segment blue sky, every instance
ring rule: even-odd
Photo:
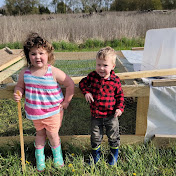
[[[0,7],[1,7],[5,4],[4,0],[0,0]]]
[[[1,8],[4,4],[5,6],[5,0],[0,0],[0,6]],[[49,0],[46,2],[48,4],[53,1]],[[49,9],[53,11],[52,7],[51,9],[50,7]]]

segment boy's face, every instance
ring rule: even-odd
[[[101,60],[97,58],[96,61],[96,71],[100,76],[101,77],[105,78],[105,79],[109,78],[111,70],[112,70],[116,67],[115,66],[112,61],[111,59],[103,60]]]
[[[48,61],[48,54],[46,50],[41,47],[40,48],[34,47],[32,48],[31,49],[29,53],[29,56],[31,63],[34,67],[41,68],[47,65]]]

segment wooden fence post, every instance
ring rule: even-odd
[[[143,135],[141,136],[145,135],[147,127],[147,116],[148,112],[149,100],[149,96],[145,97],[138,97],[137,104],[136,122],[136,130],[135,134],[138,135]]]

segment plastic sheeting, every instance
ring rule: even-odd
[[[146,34],[145,42],[144,47],[144,52],[141,65],[141,70],[154,70],[161,69],[176,68],[176,28],[165,28],[163,29],[156,29],[148,30]]]
[[[173,87],[151,87],[150,90],[150,96],[148,113],[147,122],[147,129],[145,137],[145,142],[147,142],[156,134],[175,135],[176,135],[176,86],[171,86]]]
[[[139,56],[136,52],[130,51],[123,51],[124,55],[129,62],[132,63],[135,71],[144,70],[152,70],[163,69],[176,68],[176,28],[165,28],[163,29],[154,29],[147,31],[146,35],[144,48],[143,55]],[[148,113],[147,120],[147,128],[145,136],[145,142],[149,141],[155,134],[159,134],[176,135],[176,86],[168,87],[151,87],[151,81],[155,78],[143,78],[143,82],[150,84],[150,96]],[[167,76],[164,78],[174,78],[175,75],[171,76]],[[135,66],[136,62],[138,64],[138,68],[135,70]],[[139,69],[139,64],[142,67]],[[160,76],[158,79],[162,79]]]
[[[123,50],[120,52],[122,52],[124,56],[129,62],[130,63],[131,63],[134,71],[140,71],[141,69],[141,64],[143,56],[143,50],[135,51],[127,50]],[[124,66],[128,68],[128,66],[129,65],[124,65]],[[130,68],[131,66],[131,65],[129,66]]]

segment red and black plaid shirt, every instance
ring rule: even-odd
[[[124,109],[124,98],[123,89],[122,91],[120,80],[118,76],[116,76],[114,71],[111,71],[110,79],[106,79],[102,78],[98,75],[96,71],[92,71],[94,72],[89,73],[87,77],[83,78],[79,83],[79,87],[84,95],[87,93],[91,93],[93,95],[94,101],[95,102],[90,103],[90,105],[91,115],[95,118],[105,118],[109,116],[114,114],[116,109],[120,109],[123,113]]]

